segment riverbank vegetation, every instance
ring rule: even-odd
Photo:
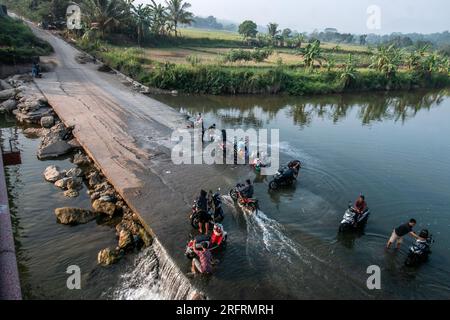
[[[278,23],[270,23],[260,33],[261,27],[249,19],[234,28],[238,32],[228,31],[219,27],[219,23],[212,16],[207,19],[197,19],[190,11],[190,4],[183,0],[154,1],[146,5],[123,0],[80,0],[75,2],[79,4],[83,14],[83,31],[61,31],[67,39],[112,67],[132,77],[148,86],[191,93],[225,94],[254,93],[286,93],[294,95],[336,93],[351,91],[387,90],[442,87],[450,85],[449,68],[449,57],[443,48],[450,39],[445,33],[423,37],[397,35],[388,37],[365,35],[342,34],[333,29],[307,34],[287,29],[280,29]],[[34,7],[41,15],[46,25],[56,25],[65,14],[62,9],[67,0],[51,1],[33,1],[28,7]],[[198,26],[211,25],[213,30],[188,28],[191,24]],[[22,5],[22,13],[26,11]]]
[[[30,62],[35,57],[49,54],[52,50],[51,46],[47,43],[35,37],[29,27],[25,25],[22,21],[5,16],[0,16],[0,63],[11,64]]]

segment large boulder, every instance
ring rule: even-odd
[[[8,100],[14,98],[17,92],[16,89],[7,89],[5,90],[1,90],[0,93],[0,101],[3,101]]]
[[[53,182],[53,183],[63,178],[65,174],[65,172],[60,170],[61,169],[57,166],[53,165],[46,168],[43,174],[46,181]]]
[[[95,212],[102,213],[107,215],[111,217],[112,216],[113,216],[116,210],[116,207],[114,203],[102,201],[99,199],[98,199],[93,202],[92,206]]]
[[[105,266],[111,265],[115,263],[119,260],[119,255],[117,251],[116,250],[112,250],[109,248],[107,248],[100,251],[97,258],[98,264]]]
[[[10,99],[5,101],[0,104],[0,111],[12,112],[17,107],[17,103],[15,99]]]
[[[67,225],[75,225],[88,223],[96,218],[96,214],[92,211],[78,208],[65,207],[63,208],[59,208],[55,209],[55,214],[59,223]]]
[[[61,140],[56,141],[52,142],[44,146],[41,146],[38,150],[38,151],[37,155],[40,160],[49,159],[55,158],[63,155],[66,154],[72,150],[72,146],[65,141]]]
[[[71,151],[73,147],[67,142],[67,138],[71,136],[71,129],[65,127],[62,123],[58,123],[58,124],[51,128],[50,130],[41,141],[38,151],[38,158],[42,160],[54,158],[65,154]]]

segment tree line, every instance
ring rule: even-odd
[[[26,13],[47,26],[64,26],[66,18],[66,11],[69,4],[74,3],[79,5],[82,13],[83,31],[89,36],[95,36],[99,38],[104,38],[113,33],[120,33],[131,36],[140,44],[147,38],[151,36],[160,36],[171,35],[179,37],[179,25],[189,25],[194,21],[194,17],[193,13],[189,11],[191,4],[183,0],[167,0],[158,3],[154,0],[149,4],[136,4],[134,0],[2,0],[8,5],[20,11],[21,7],[26,9]]]

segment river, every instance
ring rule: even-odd
[[[159,96],[155,98],[189,115],[203,113],[206,125],[214,123],[220,128],[264,128],[280,130],[281,164],[297,158],[305,164],[296,187],[268,193],[269,177],[256,176],[250,168],[229,168],[205,186],[220,185],[225,192],[237,179],[252,178],[255,183],[255,196],[259,199],[261,211],[256,217],[243,216],[228,197],[224,197],[226,216],[224,225],[229,234],[229,244],[217,257],[220,261],[212,278],[196,277],[191,281],[211,298],[242,299],[258,298],[273,299],[307,299],[382,298],[386,299],[445,298],[450,297],[450,216],[447,211],[450,206],[450,96],[448,91],[408,93],[369,93],[358,95],[338,95],[315,97],[248,96],[230,97],[206,96]],[[42,171],[51,163],[38,161],[34,155],[39,141],[23,137],[22,130],[6,119],[1,121],[4,134],[14,135],[22,152],[23,165],[7,168],[7,172],[22,284],[27,298],[105,298],[160,298],[161,294],[156,293],[151,254],[130,255],[118,264],[106,269],[95,265],[98,250],[115,244],[114,228],[97,222],[75,227],[57,225],[53,208],[71,205],[89,207],[89,198],[83,193],[78,199],[69,200],[42,179]],[[415,229],[428,228],[434,237],[433,252],[429,261],[418,268],[405,268],[403,264],[411,240],[407,239],[399,252],[385,250],[384,245],[392,229],[412,217],[419,221]],[[340,236],[337,229],[348,202],[355,199],[361,191],[365,195],[372,213],[364,234]],[[67,291],[65,270],[68,264],[80,265],[83,276],[83,290]],[[366,286],[366,268],[377,264],[381,269],[382,290],[369,291]],[[57,164],[65,169],[71,166],[69,159],[57,159]],[[192,231],[184,218],[179,221],[187,226],[183,230],[187,237]],[[178,263],[182,272],[189,272],[189,263]]]

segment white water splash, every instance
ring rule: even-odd
[[[177,300],[190,299],[198,292],[170,258],[162,246],[155,240],[152,246],[142,251],[136,258],[134,263],[121,278],[118,288],[116,288],[113,294],[113,299],[126,300]]]

